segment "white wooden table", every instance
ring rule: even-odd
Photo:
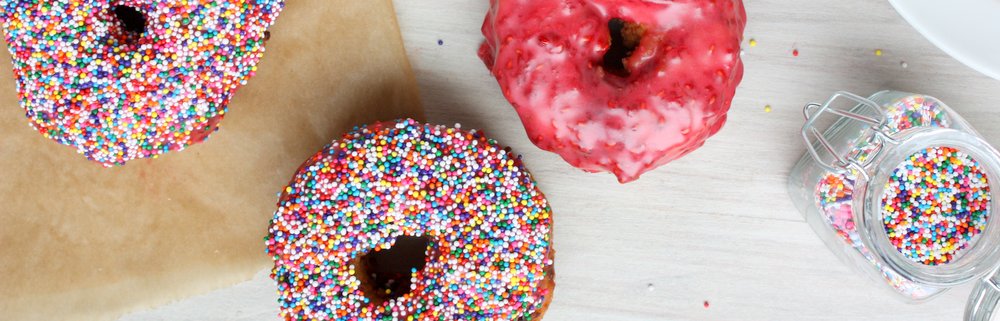
[[[734,101],[726,127],[699,150],[626,185],[619,185],[610,174],[588,174],[572,168],[553,154],[539,150],[528,141],[516,115],[475,53],[482,37],[479,31],[488,0],[396,0],[399,21],[430,121],[447,124],[461,122],[464,128],[479,128],[523,155],[555,210],[556,293],[546,321],[577,320],[960,320],[970,286],[959,287],[926,304],[906,304],[836,259],[805,222],[786,196],[785,183],[789,169],[805,150],[796,135],[802,123],[801,105],[823,99],[841,88],[865,95],[887,87],[937,96],[964,115],[989,140],[1000,145],[1000,115],[995,96],[1000,94],[1000,82],[975,72],[936,49],[898,16],[885,0],[746,0],[749,22],[745,36],[757,40],[757,47],[745,46],[746,75]],[[254,280],[166,306],[126,316],[123,320],[277,320],[276,293],[264,270]]]

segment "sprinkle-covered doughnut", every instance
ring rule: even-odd
[[[355,129],[305,162],[282,194],[266,239],[267,251],[275,262],[271,276],[278,284],[281,315],[287,319],[376,320],[539,320],[552,296],[553,280],[550,207],[518,156],[477,132],[423,124],[410,119]],[[403,237],[423,237],[428,239],[423,270],[414,269],[404,276],[410,285],[408,293],[386,296],[372,289],[373,269],[360,258],[392,248]]]
[[[170,150],[179,150],[203,140],[214,131],[225,113],[233,92],[253,75],[264,50],[265,31],[272,24],[283,7],[283,0],[235,0],[219,1],[197,0],[115,0],[109,1],[77,0],[29,1],[0,1],[0,16],[12,59],[20,101],[32,126],[46,137],[75,148],[87,158],[108,166],[139,158],[155,157]]]

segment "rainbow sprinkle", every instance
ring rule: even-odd
[[[73,147],[87,158],[108,166],[139,158],[155,157],[170,150],[179,150],[203,140],[217,129],[234,91],[255,74],[257,64],[263,53],[264,32],[273,23],[284,4],[283,0],[181,1],[149,1],[127,0],[99,1],[17,1],[1,0],[0,16],[11,55],[21,104],[32,127],[48,138]],[[134,12],[144,23],[129,22],[120,12]]]
[[[894,270],[880,263],[862,241],[854,219],[853,204],[853,193],[858,173],[853,171],[841,173],[826,173],[820,177],[815,190],[815,199],[823,217],[837,235],[848,245],[854,248],[867,261],[876,267],[889,285],[906,295],[916,298],[926,298],[940,291],[936,288],[924,286],[902,276]],[[903,98],[891,104],[883,106],[888,117],[887,131],[894,134],[907,129],[921,127],[951,127],[947,114],[937,101],[923,96],[916,95]],[[866,162],[877,147],[860,138],[850,152],[849,156],[862,163]],[[861,137],[863,133],[857,133]]]
[[[923,96],[911,96],[902,99],[888,106],[886,112],[888,116],[888,127],[891,133],[896,133],[908,129],[919,127],[950,127],[950,122],[945,111],[941,108],[940,103],[934,99],[929,99]]]
[[[308,160],[300,169],[281,197],[265,242],[275,264],[271,275],[278,285],[281,315],[287,319],[382,320],[529,320],[550,294],[551,288],[540,286],[552,265],[550,236],[551,210],[518,156],[477,132],[422,124],[411,119],[355,129]],[[378,305],[366,298],[353,261],[365,253],[392,247],[397,236],[430,237],[426,266],[411,274],[411,292]]]
[[[854,181],[853,177],[848,175],[829,173],[821,178],[817,186],[816,196],[819,201],[821,211],[827,220],[834,228],[838,235],[846,239],[850,238],[849,234],[856,229],[853,217],[852,204]]]
[[[988,181],[978,162],[965,153],[950,147],[933,147],[915,153],[896,167],[885,186],[882,202],[883,222],[890,241],[903,255],[912,260],[927,265],[934,265],[951,262],[959,251],[968,247],[976,236],[986,227],[991,199]]]

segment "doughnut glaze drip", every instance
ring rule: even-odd
[[[505,320],[530,319],[552,296],[551,210],[518,156],[477,132],[422,124],[410,119],[356,128],[305,162],[281,196],[265,242],[275,264],[271,275],[278,285],[281,314],[285,319],[358,320]],[[411,291],[387,302],[375,303],[365,295],[357,259],[366,253],[390,248],[401,236],[421,236],[429,238],[424,269],[410,273]]]
[[[10,52],[20,100],[32,127],[48,138],[73,147],[87,158],[108,166],[139,158],[155,157],[170,150],[179,150],[203,140],[218,127],[234,91],[255,74],[256,66],[264,51],[265,30],[272,24],[283,7],[283,0],[237,0],[219,1],[197,0],[142,1],[132,0],[96,1],[66,0],[47,1],[29,0],[0,0],[0,16]]]

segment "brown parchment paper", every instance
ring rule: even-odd
[[[122,167],[106,169],[75,153],[73,148],[57,144],[32,130],[17,103],[9,55],[4,47],[0,56],[0,320],[23,320],[110,319],[137,308],[151,306],[236,283],[271,265],[262,242],[279,192],[304,160],[353,126],[377,120],[405,117],[422,118],[414,81],[402,45],[390,0],[288,0],[272,31],[257,75],[237,93],[219,130],[206,141],[179,152],[172,152],[153,160],[135,160]]]

